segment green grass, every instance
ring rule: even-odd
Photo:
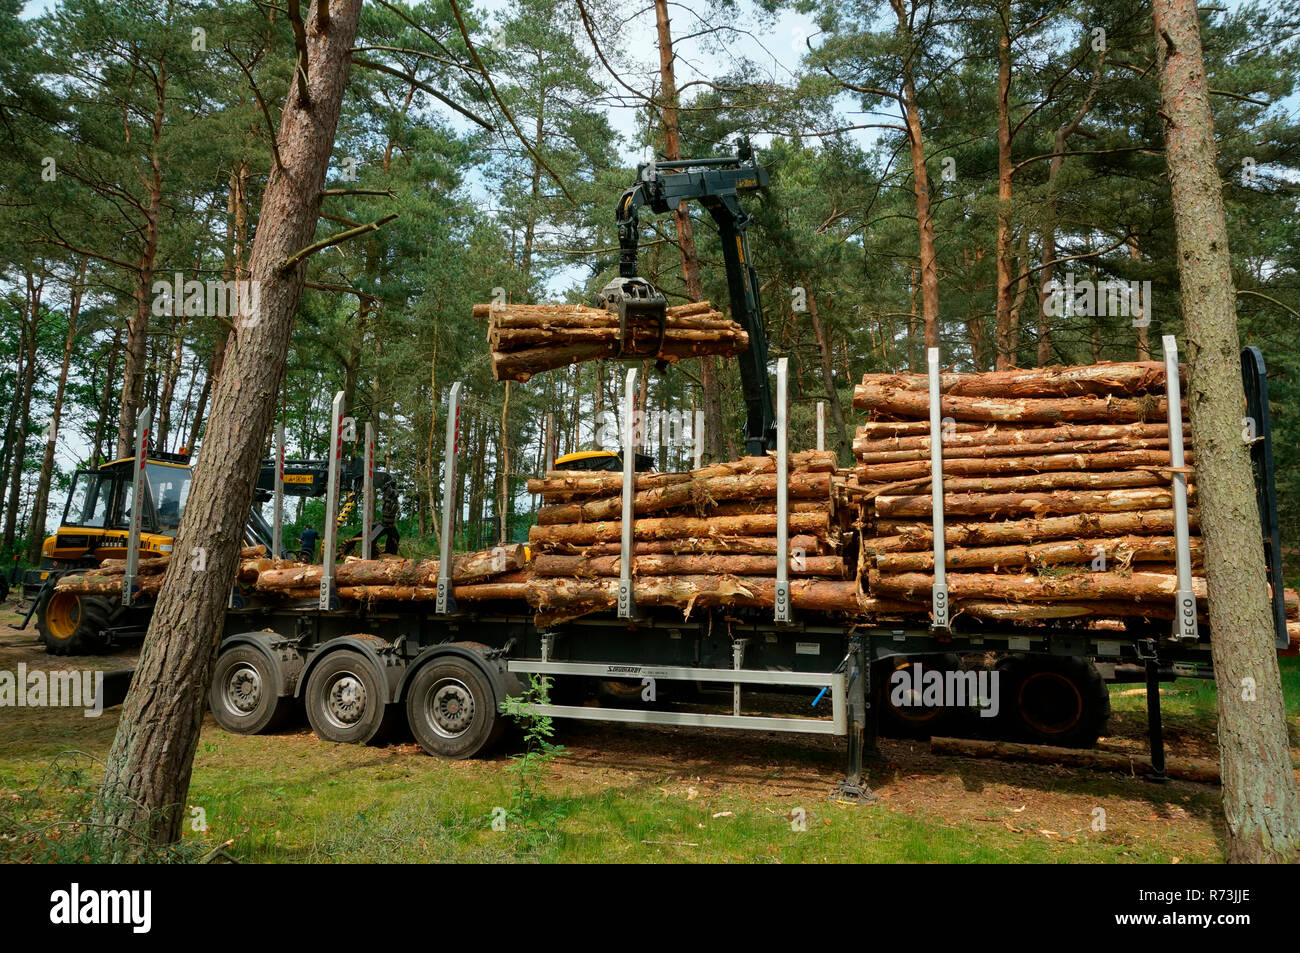
[[[229,853],[243,862],[823,862],[909,862],[994,863],[1219,861],[1212,790],[1179,796],[1129,780],[1106,777],[1062,785],[1056,778],[1045,789],[1053,797],[1083,798],[1080,806],[1057,805],[1071,819],[1056,838],[1025,824],[991,787],[977,812],[949,818],[942,802],[933,809],[896,807],[887,798],[874,805],[843,806],[805,788],[792,794],[776,790],[800,778],[801,765],[781,766],[780,781],[750,789],[714,785],[693,797],[682,775],[641,776],[620,781],[558,772],[545,779],[548,815],[558,819],[539,836],[514,824],[495,831],[492,821],[511,801],[513,777],[506,756],[486,761],[448,762],[427,758],[410,744],[378,749],[328,745],[305,732],[263,737],[230,736],[209,722],[203,731],[187,807],[188,829],[205,819],[207,831],[185,830],[186,855],[195,856],[230,840]],[[87,774],[83,791],[52,783],[48,767],[57,743],[45,739],[17,753],[7,746],[0,754],[0,798],[40,788],[43,818],[93,789],[100,765],[87,758],[72,759]],[[1088,804],[1105,804],[1108,811],[1147,814],[1166,796],[1186,802],[1195,817],[1193,829],[1165,839],[1118,823],[1108,833],[1088,830]],[[82,750],[102,757],[111,735],[107,717],[82,737]],[[5,814],[0,810],[0,860],[15,856],[5,848]],[[804,831],[791,824],[802,810]],[[873,785],[890,784],[888,770]]]

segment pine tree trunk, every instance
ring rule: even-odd
[[[1234,284],[1195,0],[1153,0],[1157,61],[1166,128],[1167,158],[1176,231],[1182,305],[1189,370],[1188,397],[1192,434],[1196,440],[1201,523],[1204,537],[1218,702],[1222,782],[1230,862],[1293,862],[1300,858],[1300,804],[1288,739],[1250,458],[1242,436],[1243,387],[1240,372]]]
[[[48,432],[41,469],[33,501],[28,530],[27,562],[35,566],[39,561],[46,525],[46,511],[48,507],[50,486],[53,474],[55,453],[71,358],[76,337],[77,327],[83,294],[83,285],[86,268],[86,258],[81,258],[70,291],[68,326],[55,395],[48,424]]]
[[[27,438],[31,415],[31,397],[35,378],[39,324],[44,277],[38,283],[30,272],[26,275],[27,293],[26,299],[27,315],[24,325],[22,369],[16,387],[18,413],[11,442],[8,477],[9,494],[4,517],[3,535],[0,544],[5,550],[11,550],[15,541],[18,510],[21,498],[26,457]]]
[[[96,817],[118,859],[130,858],[139,835],[158,845],[178,839],[205,701],[232,581],[238,570],[241,534],[251,506],[265,436],[273,417],[295,315],[305,279],[305,264],[283,270],[284,259],[310,245],[316,228],[361,6],[360,0],[334,0],[327,24],[316,14],[316,2],[307,16],[306,97],[300,93],[300,83],[291,83],[277,138],[280,163],[270,173],[251,255],[250,278],[259,283],[260,303],[257,315],[239,314],[214,399],[203,452],[196,466],[193,485],[176,542],[176,553],[187,555],[170,563],[108,758]],[[207,556],[204,571],[197,571],[189,554],[198,549]]]
[[[143,398],[154,263],[158,247],[162,189],[161,141],[165,117],[167,79],[166,64],[162,61],[155,76],[155,106],[151,121],[150,167],[147,185],[149,194],[142,228],[144,244],[136,265],[136,279],[134,291],[134,312],[128,322],[127,328],[122,395],[117,434],[117,457],[127,457],[133,452],[137,420]]]

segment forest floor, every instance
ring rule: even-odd
[[[529,822],[497,823],[519,794],[519,776],[509,753],[458,763],[426,757],[407,735],[378,748],[321,743],[302,722],[278,734],[256,737],[227,734],[208,715],[204,722],[190,791],[186,837],[197,851],[226,843],[229,856],[244,862],[1085,862],[1211,863],[1222,861],[1224,835],[1218,787],[1181,781],[1158,785],[1125,776],[1072,769],[932,756],[926,742],[883,739],[868,780],[878,802],[851,806],[827,799],[843,772],[843,744],[835,739],[758,733],[558,722],[555,740],[565,750],[540,768]],[[61,857],[56,845],[32,846],[33,827],[58,821],[63,806],[92,791],[115,731],[119,708],[89,719],[76,709],[5,709],[0,712],[0,860]],[[1214,684],[1182,680],[1162,687],[1169,754],[1216,758]],[[64,659],[49,657],[7,611],[0,615],[0,668],[124,668],[136,660],[131,653]],[[1102,749],[1139,752],[1145,748],[1144,696],[1140,686],[1112,687],[1113,716]],[[1284,659],[1283,670],[1293,754],[1300,763],[1300,659]]]

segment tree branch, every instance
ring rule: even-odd
[[[430,94],[443,103],[489,131],[495,131],[495,126],[455,102],[434,88],[411,76],[383,64],[353,56],[352,64],[387,74],[403,80],[417,88]]]
[[[381,226],[398,217],[398,213],[392,213],[373,222],[364,224],[335,234],[312,244],[292,254],[281,262],[278,271],[287,272],[314,253],[369,232],[378,230]]]
[[[490,75],[486,69],[469,35],[457,0],[448,0],[463,39],[480,72],[487,83],[495,100],[510,124],[520,142],[534,159],[550,176],[573,207],[577,208],[578,204],[560,178],[527,141],[498,91]]]
[[[305,106],[310,104],[310,100],[307,83],[308,55],[305,28],[301,14],[300,5],[300,0],[288,0],[288,14],[292,27],[297,55],[295,66],[295,73],[297,80],[300,101]]]
[[[277,170],[282,172],[283,168],[278,148],[278,132],[271,118],[268,108],[250,71],[229,47],[225,47],[225,51],[237,64],[248,80],[253,93],[268,126],[268,133]]]

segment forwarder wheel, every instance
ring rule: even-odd
[[[340,650],[330,654],[312,670],[305,691],[308,720],[316,735],[324,740],[337,743],[360,744],[378,743],[389,722],[389,707],[385,701],[386,687],[374,665],[361,653],[349,650]]]
[[[235,645],[223,651],[217,661],[208,697],[209,706],[214,718],[223,729],[237,734],[256,734],[270,730],[282,723],[292,710],[294,701],[291,696],[279,697],[275,671],[265,655],[255,648],[247,645]]]
[[[466,759],[485,751],[499,740],[506,727],[505,719],[495,710],[495,697],[489,680],[478,667],[466,660],[450,656],[435,659],[425,664],[412,679],[407,693],[406,707],[409,724],[415,739],[430,755],[450,759]]]
[[[109,626],[114,610],[114,603],[106,596],[53,591],[42,599],[36,611],[36,627],[48,654],[59,655],[91,654],[102,650],[106,644],[101,632]]]
[[[1085,659],[1065,656],[1023,655],[1014,657],[1003,667],[1000,694],[1003,710],[1001,714],[1013,738],[1031,743],[1074,748],[1092,748],[1105,728],[1110,715],[1109,693],[1095,666]]]

